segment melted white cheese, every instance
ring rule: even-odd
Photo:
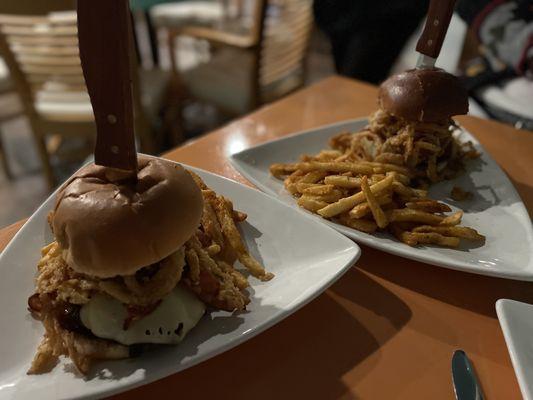
[[[105,294],[97,294],[86,304],[81,309],[80,316],[83,324],[97,337],[114,340],[125,345],[141,343],[174,344],[179,343],[185,336],[198,322],[205,312],[205,305],[186,289],[177,286],[174,290],[164,297],[158,307],[148,315],[132,323],[126,331],[122,328],[128,314],[124,305],[117,300]]]

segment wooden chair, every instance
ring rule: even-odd
[[[54,187],[55,179],[50,162],[50,154],[57,150],[61,138],[70,137],[80,137],[87,141],[86,156],[92,151],[95,135],[94,117],[82,72],[78,48],[76,13],[72,9],[72,1],[62,1],[68,11],[54,12],[43,15],[21,15],[38,9],[50,1],[28,3],[28,0],[19,0],[24,8],[20,15],[15,12],[8,14],[4,13],[4,6],[0,6],[0,54],[6,61],[13,81],[21,98],[24,111],[29,120],[35,139],[45,175],[50,186]],[[143,72],[141,77],[133,73],[135,129],[141,150],[150,153],[157,151],[150,121],[156,117],[169,92],[170,74],[156,69]],[[49,135],[54,135],[52,140],[46,140]],[[50,4],[59,2],[54,0]]]
[[[239,115],[250,111],[265,103],[275,100],[301,87],[305,80],[305,57],[309,41],[313,19],[311,0],[255,0],[250,27],[246,28],[234,21],[224,21],[219,29],[199,26],[188,26],[176,28],[166,26],[169,32],[169,47],[173,61],[175,36],[184,35],[209,41],[215,49],[210,61],[182,74],[182,80],[193,98],[211,103],[229,115]]]
[[[15,88],[9,74],[7,67],[2,59],[0,59],[0,124],[22,115],[23,111],[18,96],[15,91]],[[8,161],[6,152],[3,143],[2,131],[0,126],[0,162],[5,175],[9,181],[12,177],[11,170]]]

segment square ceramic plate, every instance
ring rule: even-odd
[[[459,207],[464,210],[463,224],[474,228],[487,237],[486,243],[482,245],[477,244],[469,247],[467,243],[458,249],[431,247],[414,248],[401,243],[388,234],[371,235],[331,222],[298,207],[294,198],[284,189],[282,181],[276,179],[269,174],[269,166],[274,163],[296,162],[301,154],[315,154],[328,146],[328,140],[333,136],[343,131],[357,131],[367,124],[367,119],[346,121],[300,133],[262,144],[232,155],[231,160],[233,164],[246,178],[263,191],[276,196],[281,200],[318,219],[356,241],[393,254],[435,265],[481,274],[521,280],[533,280],[533,261],[530,249],[533,248],[533,232],[530,218],[524,205],[509,179],[492,158],[486,153],[477,140],[466,131],[461,134],[460,140],[473,142],[482,155],[468,164],[466,173],[453,180],[439,183],[431,187],[430,196],[446,203],[455,210]],[[458,203],[449,198],[451,188],[456,185],[475,194],[471,201]]]
[[[533,400],[533,305],[506,299],[501,299],[496,302],[496,309],[498,317],[505,339],[512,362],[520,387],[523,396],[525,400]]]
[[[28,297],[33,291],[33,282],[41,247],[53,240],[45,217],[54,204],[55,193],[40,207],[23,227],[0,256],[0,314],[2,318],[2,331],[0,345],[0,399],[52,399],[102,397],[153,381],[192,366],[231,348],[258,334],[292,313],[322,292],[345,272],[359,258],[360,250],[352,241],[313,219],[256,190],[208,172],[190,168],[199,174],[212,189],[232,199],[236,208],[249,214],[247,221],[240,225],[250,251],[267,269],[276,275],[270,282],[262,282],[250,277],[251,302],[246,312],[231,315],[226,312],[212,312],[207,314],[180,345],[161,348],[135,359],[100,363],[95,366],[93,374],[84,379],[74,374],[71,364],[64,360],[49,374],[29,377],[26,373],[43,332],[40,322],[33,320],[26,310]]]

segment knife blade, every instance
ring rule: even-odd
[[[417,63],[416,68],[434,68],[436,60],[439,54],[447,32],[453,12],[456,0],[431,0],[429,7],[428,12],[423,31],[417,43],[416,49],[420,54]]]
[[[452,378],[456,400],[484,400],[483,394],[472,365],[469,360],[466,354],[463,350],[456,350],[453,355],[451,366]]]
[[[416,67],[417,69],[421,69],[428,68],[426,69],[435,68],[436,58],[431,57],[424,54],[420,53],[417,60]]]

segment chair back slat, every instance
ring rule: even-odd
[[[30,45],[53,46],[77,46],[78,42],[77,37],[45,36],[35,36],[13,35],[8,35],[9,40],[7,41],[11,44],[24,45],[32,46]]]
[[[260,90],[264,91],[281,84],[289,78],[296,86],[303,84],[304,70],[304,60],[308,45],[313,21],[312,14],[312,0],[270,0],[265,17],[260,53],[259,72],[259,82]]]
[[[77,33],[77,20],[75,10],[69,11],[53,12],[43,16],[0,14],[0,33],[4,38],[7,45],[11,57],[16,63],[16,67],[25,81],[25,85],[20,85],[30,91],[29,96],[33,98],[37,91],[43,90],[43,85],[58,82],[65,92],[73,92],[69,85],[74,85],[78,90],[84,83],[83,73],[79,57]]]
[[[5,35],[16,35],[36,37],[70,36],[77,35],[77,29],[76,25],[70,25],[64,24],[57,26],[50,19],[46,22],[42,22],[31,25],[21,25],[3,24],[2,31]]]
[[[77,46],[62,46],[40,45],[34,45],[30,46],[22,44],[12,43],[12,50],[21,57],[30,56],[51,56],[60,57],[67,56],[77,56],[79,63],[79,50]]]
[[[47,66],[80,66],[80,60],[78,56],[68,56],[46,55],[36,54],[38,55],[28,54],[21,54],[19,53],[17,58],[20,63],[24,65]]]

